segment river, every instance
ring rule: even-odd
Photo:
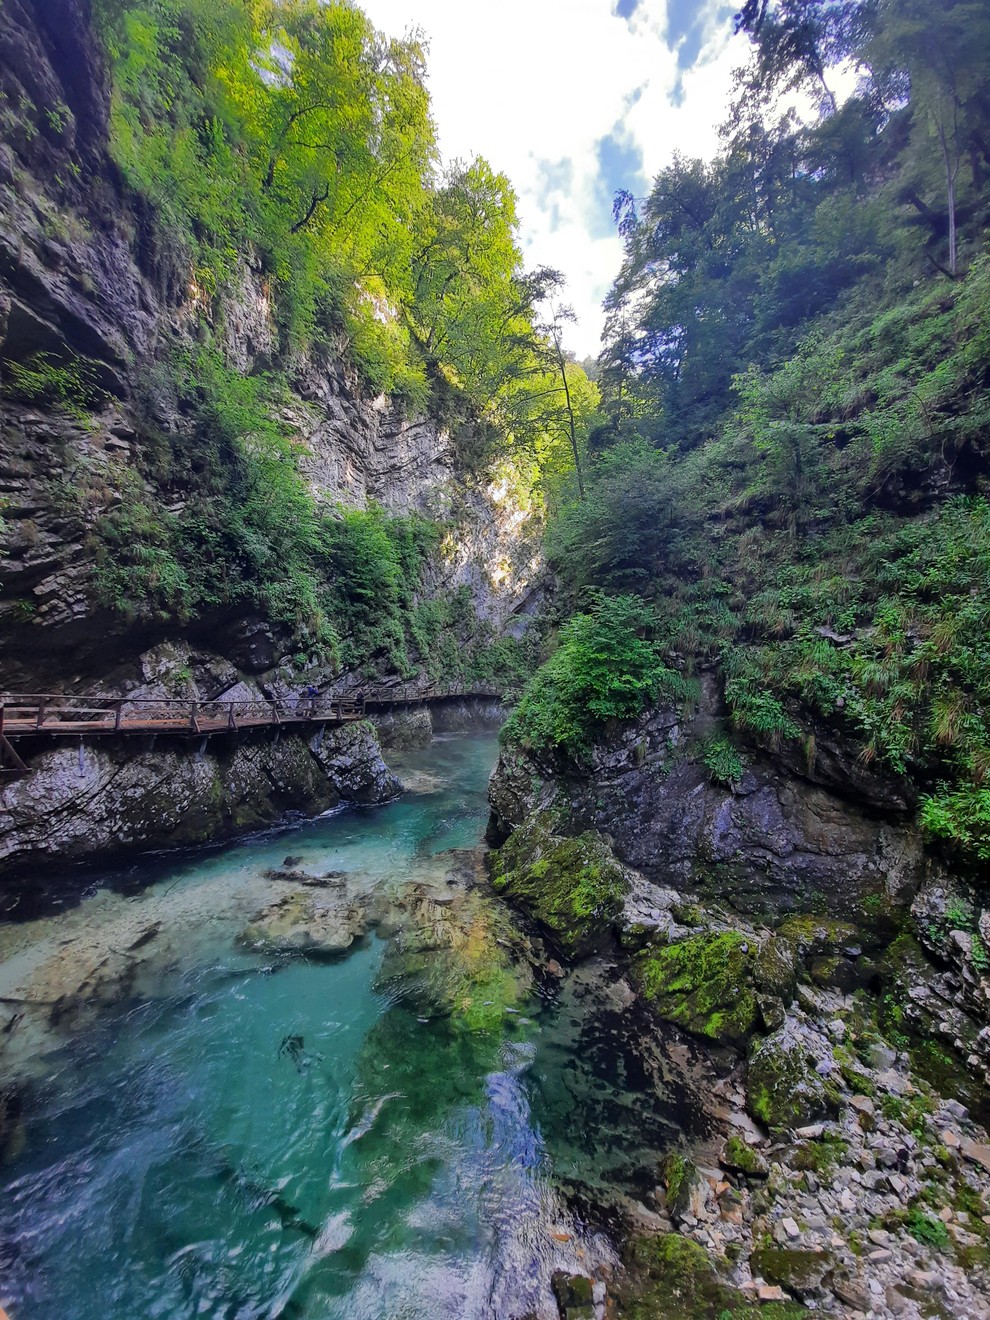
[[[481,884],[463,882],[485,830],[487,778],[497,753],[493,736],[473,733],[440,738],[399,767],[415,790],[380,808],[346,810],[213,850],[145,859],[117,872],[79,877],[53,878],[0,927],[0,993],[6,1005],[4,1160],[0,1201],[0,1298],[14,1320],[256,1320],[486,1320],[557,1316],[549,1281],[554,1270],[607,1273],[614,1258],[607,1238],[580,1220],[563,1191],[617,1180],[631,1185],[684,1118],[682,1097],[620,1067],[607,1039],[608,985],[573,978],[551,992],[535,988],[508,950],[517,936]],[[328,875],[315,899],[374,916],[344,954],[246,941],[257,912],[298,892],[286,877]]]

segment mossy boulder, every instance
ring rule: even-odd
[[[737,932],[695,935],[671,945],[647,950],[634,962],[633,973],[644,997],[661,1017],[695,1034],[722,1042],[741,1041],[751,1033],[758,1016],[752,977],[754,942]]]
[[[802,956],[836,955],[844,949],[858,944],[858,929],[849,923],[811,914],[796,914],[786,918],[777,929],[777,936],[795,946]]]
[[[747,1107],[754,1117],[773,1130],[805,1125],[836,1110],[838,1106],[837,1068],[827,1045],[822,1038],[788,1020],[782,1028],[768,1037],[754,1041],[750,1053],[748,1070]]]
[[[675,1233],[635,1239],[627,1250],[625,1258],[626,1270],[616,1286],[617,1313],[625,1320],[707,1320],[728,1313],[735,1320],[801,1320],[807,1314],[803,1307],[788,1303],[780,1303],[762,1307],[750,1303],[740,1291],[721,1281],[711,1257],[699,1244]]]
[[[813,1172],[826,1181],[830,1180],[837,1167],[842,1165],[847,1159],[849,1147],[846,1141],[837,1137],[826,1135],[819,1139],[812,1139],[798,1143],[792,1148],[789,1160],[791,1167],[797,1170]]]
[[[794,1249],[775,1247],[767,1247],[753,1252],[751,1259],[751,1269],[754,1276],[762,1276],[768,1283],[780,1285],[797,1296],[803,1298],[820,1287],[831,1266],[831,1257],[827,1251],[815,1249]]]
[[[691,1206],[693,1191],[700,1178],[697,1168],[689,1158],[679,1153],[671,1153],[663,1162],[662,1175],[668,1210],[674,1221],[680,1221]]]
[[[727,1139],[719,1162],[723,1168],[758,1178],[765,1178],[768,1174],[768,1165],[762,1155],[736,1134],[732,1134]]]
[[[527,912],[543,929],[567,957],[578,959],[596,952],[607,942],[631,884],[627,872],[613,856],[605,838],[592,830],[575,837],[553,835],[540,818],[516,830],[492,859],[492,879],[495,890]]]
[[[594,1320],[595,1312],[593,1280],[583,1275],[572,1275],[559,1270],[552,1275],[551,1284],[562,1320]]]
[[[753,969],[754,984],[761,993],[780,999],[786,1006],[791,1003],[796,992],[797,962],[795,945],[788,939],[778,935],[766,939],[757,952]]]

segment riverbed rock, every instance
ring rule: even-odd
[[[561,1320],[595,1320],[594,1280],[586,1276],[556,1271],[551,1278],[552,1287],[557,1303]]]
[[[367,929],[368,919],[366,911],[354,904],[327,905],[302,892],[292,892],[256,914],[238,938],[238,943],[246,948],[266,953],[305,955],[314,958],[331,958],[344,954]]]

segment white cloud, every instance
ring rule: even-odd
[[[446,160],[482,155],[510,178],[518,194],[522,241],[527,265],[547,264],[563,270],[579,321],[569,338],[579,356],[596,353],[603,319],[601,302],[618,269],[622,247],[611,226],[610,198],[612,186],[643,187],[643,177],[602,179],[597,144],[616,133],[615,162],[630,164],[638,151],[647,180],[675,153],[710,156],[716,147],[716,127],[724,118],[731,69],[746,55],[742,39],[733,40],[725,6],[710,0],[696,6],[704,31],[701,53],[686,73],[678,70],[677,52],[666,43],[667,0],[640,0],[629,21],[613,15],[613,0],[502,0],[499,4],[469,5],[463,0],[358,0],[374,25],[393,35],[421,28],[429,44],[429,84],[441,149]]]

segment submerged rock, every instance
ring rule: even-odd
[[[561,1320],[595,1320],[596,1312],[594,1294],[594,1281],[586,1276],[566,1273],[559,1271],[552,1275],[551,1285],[559,1308]]]
[[[238,943],[253,950],[283,954],[297,954],[313,957],[333,957],[345,952],[368,928],[367,912],[355,905],[328,908],[306,894],[293,892],[256,914],[238,938]]]

